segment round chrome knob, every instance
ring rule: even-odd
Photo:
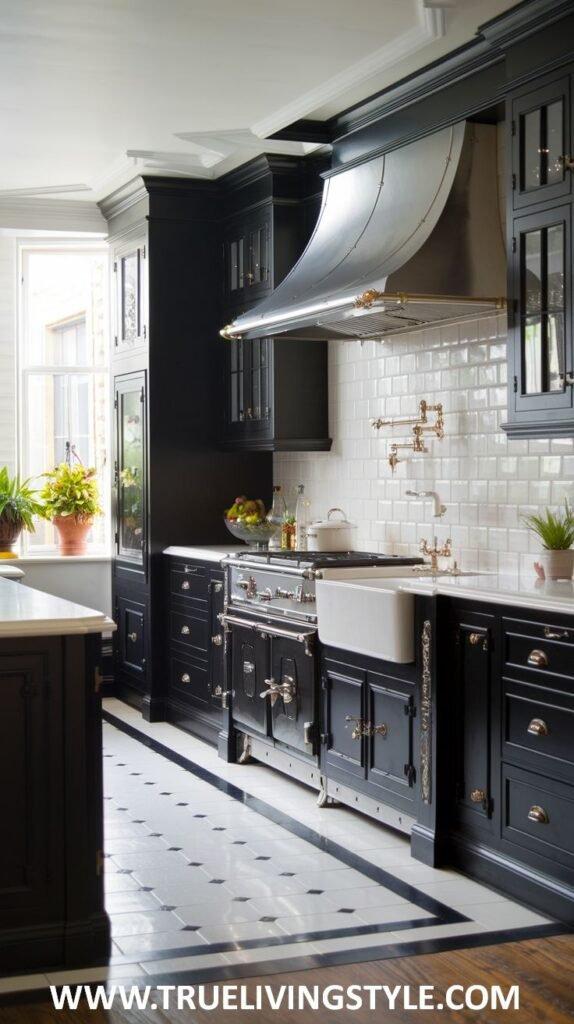
[[[181,589],[185,591],[189,590],[190,588],[190,583],[188,580],[184,580],[181,584]]]
[[[137,640],[137,631],[136,633],[135,631],[128,634],[127,633],[127,637],[131,642],[135,643]]]
[[[218,634],[211,637],[211,643],[216,646],[221,646],[223,642],[223,638],[222,634]]]
[[[186,625],[183,625],[180,631],[181,635],[189,635],[190,631],[190,627]]]
[[[181,682],[184,683],[188,683],[191,681],[191,677],[188,673],[184,673],[181,677]]]
[[[470,792],[470,801],[477,803],[483,803],[487,800],[487,795],[486,791],[479,789]]]

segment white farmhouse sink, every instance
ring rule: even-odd
[[[328,570],[329,578],[316,580],[316,599],[319,638],[324,644],[397,663],[410,663],[415,659],[414,614],[415,594],[431,595],[436,586],[438,577],[456,579],[461,576],[482,575],[476,572],[459,572],[455,575],[444,571],[431,575],[421,567],[419,572],[413,567],[404,567],[394,576],[373,575],[371,569],[368,577],[347,575],[353,570]]]
[[[408,663],[414,661],[414,594],[406,591],[404,578],[361,578],[346,580],[316,580],[317,615],[319,638],[324,644],[398,663]]]

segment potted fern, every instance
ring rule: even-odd
[[[561,579],[571,580],[574,572],[574,551],[571,547],[574,543],[574,513],[565,498],[564,507],[564,513],[554,512],[547,508],[542,515],[531,515],[523,517],[526,526],[538,536],[542,542],[543,549],[534,565],[539,576],[552,580]]]
[[[65,462],[59,465],[51,472],[43,475],[48,479],[40,494],[43,504],[41,515],[46,519],[53,522],[59,536],[60,553],[64,555],[81,555],[86,553],[88,536],[95,516],[102,514],[102,509],[99,503],[98,487],[95,469],[86,467],[80,463],[71,465]]]
[[[37,492],[29,486],[30,478],[21,481],[18,475],[11,477],[5,465],[0,471],[0,557],[8,557],[13,555],[13,547],[17,541],[23,529],[34,532],[33,516],[41,514],[42,508],[36,497]]]

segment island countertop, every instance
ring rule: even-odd
[[[102,612],[75,603],[31,588],[21,584],[17,586],[9,579],[0,577],[0,637],[67,635],[108,632],[116,629],[115,623]]]

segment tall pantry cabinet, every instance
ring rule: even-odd
[[[218,192],[214,185],[196,180],[145,176],[112,194],[100,205],[108,222],[112,264],[112,375],[114,404],[113,575],[113,612],[118,628],[114,638],[114,670],[117,695],[142,710],[148,720],[164,719],[166,707],[165,613],[162,580],[162,551],[170,545],[224,544],[229,539],[222,513],[238,492],[268,498],[271,492],[271,455],[223,451],[220,442],[223,427],[221,405],[224,342],[218,343],[219,313],[220,241]]]

